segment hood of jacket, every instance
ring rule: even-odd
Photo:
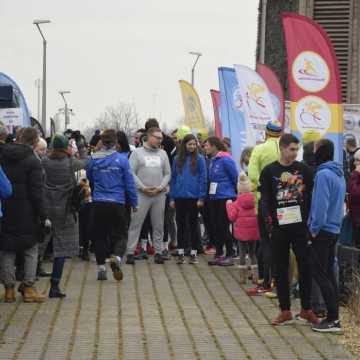
[[[232,155],[228,152],[224,151],[220,151],[220,153],[219,151],[215,157],[215,158],[219,157],[217,158],[223,158],[225,157],[232,158]]]
[[[30,146],[22,144],[13,143],[11,144],[7,144],[2,147],[2,157],[5,162],[18,162],[23,160],[28,157],[33,155],[34,153],[33,149]]]
[[[335,161],[329,161],[325,163],[324,163],[319,166],[317,170],[318,172],[324,170],[329,170],[335,174],[340,178],[344,176],[343,167],[341,164]]]
[[[253,193],[243,193],[238,196],[238,200],[239,206],[246,210],[249,210],[255,208],[255,201]]]

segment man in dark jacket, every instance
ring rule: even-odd
[[[3,209],[4,213],[0,243],[0,247],[2,259],[0,266],[3,282],[5,286],[5,302],[15,302],[15,263],[16,253],[23,252],[24,258],[24,278],[21,286],[24,302],[42,302],[46,298],[37,292],[34,287],[38,258],[38,242],[41,238],[43,226],[46,219],[43,203],[43,176],[40,162],[34,154],[34,149],[40,139],[35,128],[25,128],[22,132],[18,143],[4,145],[1,157],[2,166],[13,187],[13,195],[8,199],[3,201]]]
[[[327,311],[327,317],[319,324],[312,327],[313,331],[322,332],[340,333],[342,331],[339,319],[338,291],[334,268],[336,247],[336,243],[340,232],[341,224],[344,214],[344,206],[346,187],[342,165],[334,161],[334,145],[330,140],[322,139],[315,144],[315,158],[317,169],[312,197],[311,208],[308,224],[311,235],[311,257],[313,278],[317,282],[326,305]]]

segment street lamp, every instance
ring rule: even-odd
[[[42,117],[41,121],[44,133],[46,134],[46,50],[47,42],[42,31],[41,30],[40,25],[50,23],[50,20],[34,20],[33,23],[38,29],[43,40],[43,67],[42,96]]]
[[[72,92],[68,91],[59,91],[59,93],[63,99],[64,101],[65,106],[64,110],[65,118],[65,130],[67,130],[67,127],[69,123],[69,122],[68,105],[66,99],[64,95],[66,94],[70,94]]]
[[[191,83],[193,87],[194,85],[194,78],[195,68],[198,61],[200,57],[201,55],[202,57],[202,53],[198,52],[192,52],[194,51],[188,53],[191,55],[197,56],[196,57],[196,59],[192,68],[191,75]]]

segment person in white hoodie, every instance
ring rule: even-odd
[[[169,160],[165,151],[159,148],[164,136],[159,128],[150,128],[147,132],[147,140],[142,147],[136,148],[132,153],[130,157],[130,164],[132,168],[135,181],[138,192],[138,201],[139,207],[137,212],[133,213],[129,229],[127,253],[127,264],[135,264],[134,254],[144,220],[149,211],[153,230],[153,237],[155,252],[155,263],[159,264],[163,264],[164,260],[162,256],[163,246],[164,224],[164,217],[166,193],[171,177],[171,170]]]

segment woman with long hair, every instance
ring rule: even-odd
[[[204,205],[204,201],[206,197],[206,165],[204,157],[198,151],[198,145],[196,137],[191,134],[185,136],[180,145],[179,153],[175,158],[172,167],[172,177],[170,191],[170,206],[176,209],[177,236],[178,246],[178,256],[179,254],[178,264],[185,264],[184,251],[188,244],[186,242],[186,235],[190,232],[191,248],[190,264],[197,264],[197,244],[199,243],[197,227],[197,220],[199,213],[199,209]]]
[[[205,150],[207,154],[211,156],[209,168],[209,195],[208,197],[211,222],[216,242],[216,253],[214,259],[209,261],[209,265],[229,266],[233,265],[233,239],[230,230],[230,223],[226,211],[226,201],[236,199],[238,174],[235,162],[224,145],[218,137],[212,136],[207,139],[205,143]],[[226,256],[224,256],[223,248],[225,244],[226,250]]]
[[[75,190],[77,184],[75,176],[75,172],[84,168],[88,160],[85,147],[79,149],[80,159],[72,156],[69,146],[69,140],[64,135],[56,134],[52,141],[52,148],[48,156],[41,161],[45,172],[45,186],[44,197],[46,210],[52,225],[53,253],[54,258],[53,267],[51,278],[51,286],[49,294],[49,298],[61,298],[66,296],[58,287],[62,277],[65,259],[79,255],[79,240],[77,218],[77,211],[74,200]]]

